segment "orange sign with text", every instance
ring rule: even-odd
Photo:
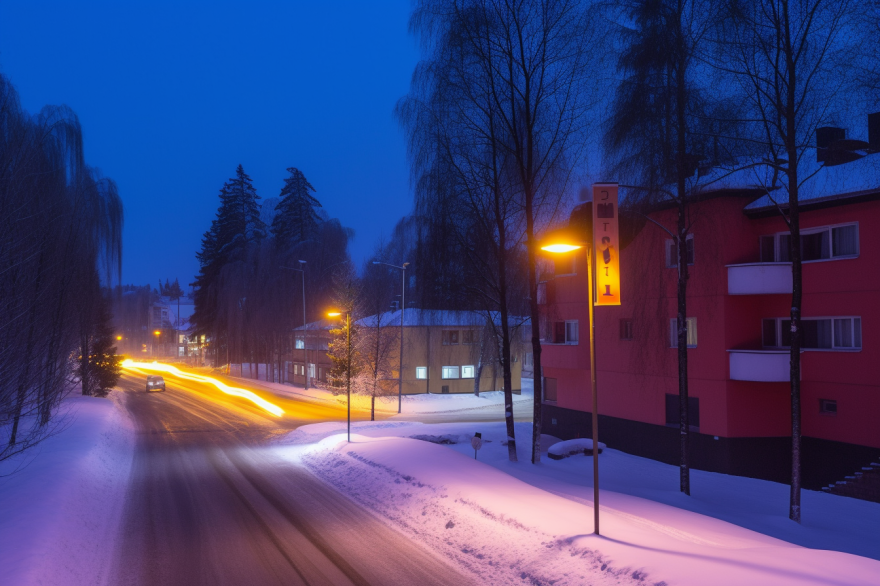
[[[596,286],[595,299],[595,305],[599,306],[608,305],[620,305],[619,228],[618,183],[601,183],[593,185],[593,246],[595,261]]]

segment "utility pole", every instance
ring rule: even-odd
[[[385,265],[402,270],[401,311],[400,340],[399,361],[399,368],[398,387],[399,391],[398,414],[402,413],[402,389],[403,367],[404,341],[404,330],[405,300],[405,285],[406,287],[405,274],[406,268],[410,263],[406,262],[399,266],[378,261],[373,261],[373,265]]]

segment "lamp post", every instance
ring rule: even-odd
[[[153,333],[156,338],[156,341],[154,345],[153,357],[156,358],[158,357],[158,352],[159,336],[161,335],[161,331],[156,329]]]
[[[373,265],[385,265],[402,270],[401,310],[400,342],[399,361],[399,372],[398,389],[399,391],[398,414],[402,413],[402,387],[403,365],[404,339],[404,323],[405,297],[405,273],[408,262],[403,263],[402,266],[395,265],[378,261],[373,261]]]
[[[346,383],[347,405],[347,439],[350,444],[351,418],[351,363],[352,359],[351,338],[351,310],[344,311],[345,316],[346,330],[346,351],[347,355],[346,366]],[[340,317],[344,313],[340,311],[332,311],[327,313],[328,317]]]
[[[592,443],[594,499],[593,503],[594,515],[594,534],[599,535],[599,491],[598,438],[598,409],[595,336],[594,302],[592,257],[592,246],[588,243],[576,240],[565,239],[560,241],[548,242],[541,247],[542,250],[553,253],[568,253],[582,248],[586,249],[589,307],[589,339],[592,409]]]
[[[302,276],[302,293],[303,315],[303,340],[304,362],[304,370],[305,382],[304,387],[307,391],[309,387],[309,373],[307,347],[307,333],[308,329],[307,325],[306,312],[305,283],[305,272],[304,272],[306,261],[304,260],[299,260],[300,268],[287,267],[283,266],[281,268],[300,272]]]

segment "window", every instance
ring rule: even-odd
[[[579,329],[578,320],[567,320],[565,321],[554,322],[553,343],[558,344],[562,344],[577,345],[579,340]]]
[[[824,415],[837,416],[837,404],[836,400],[819,399],[820,407],[820,413]]]
[[[470,345],[475,343],[475,334],[474,330],[464,330],[462,333],[462,344]]]
[[[678,252],[675,241],[667,238],[666,243],[666,266],[670,268],[678,266]],[[694,246],[693,235],[691,234],[687,236],[686,244],[687,246],[687,259],[688,265],[694,265]]]
[[[461,377],[467,379],[473,379],[475,376],[475,370],[473,365],[465,365],[461,367]]]
[[[633,340],[633,323],[632,319],[625,318],[620,320],[620,340]]]
[[[679,410],[679,395],[675,394],[665,394],[666,425],[672,427],[679,427],[680,423]],[[688,426],[690,431],[699,432],[700,421],[699,414],[699,399],[695,397],[688,397]]]
[[[693,348],[697,347],[697,317],[689,317],[686,319],[687,325],[687,348]],[[677,348],[678,346],[677,318],[670,318],[670,347]]]
[[[832,226],[801,230],[801,247],[802,261],[806,262],[857,257],[859,253],[858,234],[858,223]],[[761,262],[790,262],[790,234],[785,232],[760,237],[761,257]]]
[[[425,366],[416,367],[416,375],[415,375],[417,380],[426,380],[428,377],[428,368]]]
[[[295,342],[295,348],[298,349],[303,349],[305,348],[304,341],[303,339],[296,339]]]
[[[443,366],[441,375],[443,379],[459,379],[459,366]]]
[[[544,380],[543,389],[544,401],[557,401],[557,379],[545,377]]]
[[[565,343],[574,345],[578,344],[579,339],[578,322],[577,320],[570,320],[565,322]]]
[[[801,320],[802,334],[801,346],[805,349],[861,349],[862,345],[861,321],[860,317],[845,317],[841,318],[805,318]],[[786,348],[791,346],[791,320],[786,318],[772,318],[762,320],[762,344],[766,347],[777,347]]]
[[[309,363],[308,367],[309,371],[309,377],[311,378],[315,378],[315,369],[316,365],[313,363]]]
[[[523,368],[528,370],[532,369],[534,364],[533,359],[533,354],[530,352],[524,354],[523,359]]]
[[[442,330],[442,345],[459,345],[459,330]]]

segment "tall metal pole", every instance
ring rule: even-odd
[[[351,416],[350,402],[351,400],[351,358],[352,360],[351,351],[351,314],[350,311],[346,313],[346,330],[347,352],[347,375],[346,379],[347,393],[347,427],[348,441],[350,444]]]
[[[587,263],[589,310],[590,373],[591,377],[592,411],[592,444],[594,500],[593,504],[594,514],[594,534],[599,535],[599,490],[598,435],[598,411],[597,388],[596,359],[595,336],[594,303],[592,258],[592,246],[587,246]]]
[[[399,391],[398,414],[402,413],[402,390],[403,368],[404,338],[404,314],[406,305],[405,304],[405,275],[406,267],[408,263],[404,263],[402,267],[402,281],[401,304],[401,317],[400,340],[399,365]]]
[[[305,376],[305,390],[308,390],[310,381],[309,376],[307,344],[307,337],[308,325],[306,315],[305,281],[304,267],[301,271],[302,277],[302,291],[303,313],[304,326],[303,339],[304,360]],[[306,261],[298,261],[303,265]]]

